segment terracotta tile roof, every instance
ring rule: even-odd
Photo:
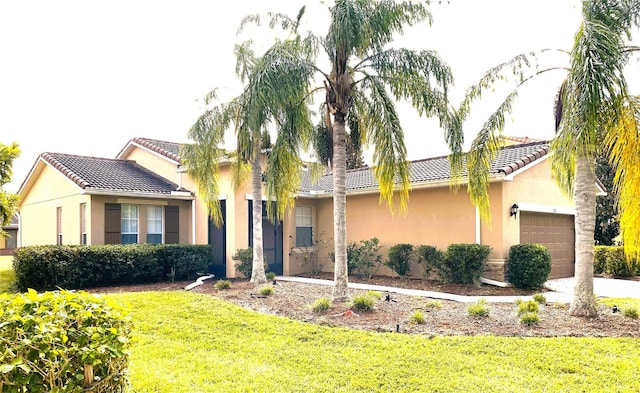
[[[114,159],[91,157],[57,153],[43,153],[40,157],[84,190],[93,191],[160,194],[168,195],[178,190],[178,185],[141,166],[134,161],[130,160]]]
[[[544,141],[514,145],[501,148],[496,159],[491,164],[490,173],[494,175],[501,174],[508,175],[546,155],[549,151],[549,143]],[[412,184],[417,184],[449,180],[451,177],[450,164],[447,156],[442,156],[414,161],[410,162],[410,180]],[[374,179],[373,170],[368,168],[347,171],[346,178],[347,191],[377,189],[377,183]],[[301,187],[301,193],[322,192],[331,192],[333,188],[333,180],[331,175],[324,175],[314,183],[308,172],[303,172]],[[464,177],[468,176],[465,168],[460,176]],[[463,167],[467,168],[465,163]]]
[[[177,162],[181,162],[180,150],[181,144],[173,142],[163,141],[147,138],[140,138],[138,137],[131,140],[136,143],[148,149],[156,152]]]

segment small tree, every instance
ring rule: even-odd
[[[0,236],[6,237],[7,233],[1,228],[4,226],[9,224],[16,209],[16,205],[18,201],[18,195],[2,190],[2,187],[11,180],[13,163],[20,153],[17,143],[14,143],[10,145],[4,145],[0,143]]]

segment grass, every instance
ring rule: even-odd
[[[186,292],[146,292],[108,295],[130,307],[136,324],[137,339],[132,349],[131,378],[134,392],[268,392],[272,391],[313,392],[410,392],[415,391],[464,392],[617,391],[640,391],[640,381],[636,365],[640,363],[640,339],[602,338],[429,337],[388,333],[376,333],[314,325],[250,311],[201,294]]]
[[[12,256],[0,256],[0,293],[13,292],[13,286],[15,279],[15,274],[12,267]]]

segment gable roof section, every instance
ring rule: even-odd
[[[163,141],[154,139],[137,137],[130,140],[124,148],[118,153],[117,158],[121,158],[133,147],[137,146],[155,153],[178,164],[182,164],[182,158],[180,155],[180,148],[182,144],[174,142]]]
[[[548,154],[549,150],[549,144],[546,140],[532,143],[507,146],[500,149],[496,158],[492,163],[490,169],[490,174],[496,176],[502,175],[506,176],[519,170]],[[448,156],[442,156],[414,161],[410,163],[409,172],[410,182],[414,185],[447,181],[451,179],[451,172]],[[347,192],[353,192],[363,190],[377,190],[378,186],[371,167],[347,171],[346,178],[346,184]],[[332,175],[323,176],[315,182],[312,182],[309,172],[304,172],[301,181],[301,194],[331,193],[333,189],[333,182]],[[466,160],[463,159],[463,170],[461,174],[462,179],[467,177]]]
[[[59,172],[87,193],[106,195],[130,195],[151,197],[176,198],[182,198],[193,199],[192,193],[184,189],[179,189],[178,185],[160,176],[131,160],[102,158],[56,153],[44,153],[40,155],[39,161],[46,163]]]

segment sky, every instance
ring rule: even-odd
[[[249,31],[238,37],[236,32],[242,18],[248,14],[277,11],[295,15],[302,4],[308,4],[306,27],[324,35],[328,13],[320,1],[239,0],[224,3],[208,0],[115,0],[105,1],[83,0],[0,0],[0,143],[17,142],[23,152],[14,164],[13,181],[4,188],[16,192],[41,153],[52,152],[112,158],[133,138],[142,137],[187,143],[187,131],[204,109],[202,97],[216,87],[222,100],[235,96],[242,87],[235,74],[234,45],[247,38],[255,39],[257,49],[264,48],[273,40],[269,31]],[[462,98],[465,90],[489,68],[519,53],[546,48],[570,49],[580,20],[580,3],[575,0],[451,0],[432,3],[433,24],[413,27],[395,41],[395,46],[413,49],[434,49],[451,67],[456,81],[451,95],[454,105]],[[555,93],[564,75],[559,72],[543,76],[522,90],[513,115],[508,119],[505,134],[547,139],[554,135],[552,108]],[[400,112],[410,160],[448,154],[436,121],[418,117],[409,107],[401,106]],[[473,115],[464,126],[469,141],[499,100],[500,88],[492,96],[473,107]],[[631,71],[637,73],[640,68],[636,62]]]

